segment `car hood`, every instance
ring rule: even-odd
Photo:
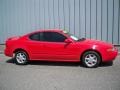
[[[103,41],[91,39],[87,39],[83,41],[83,44],[88,45],[97,45],[102,46],[113,47],[113,45],[109,43]],[[80,40],[79,43],[81,42]]]

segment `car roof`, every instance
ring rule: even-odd
[[[28,35],[39,32],[63,32],[65,30],[57,29],[39,29],[41,30],[36,30],[27,34],[23,35],[24,36]]]
[[[64,30],[58,29],[40,29],[42,30],[37,30],[32,32],[32,33],[39,32],[50,32],[48,31],[53,32],[62,32]]]

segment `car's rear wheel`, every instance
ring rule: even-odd
[[[97,52],[93,51],[88,51],[84,53],[82,57],[82,62],[85,67],[91,68],[98,67],[101,61],[101,57],[100,56]]]
[[[22,51],[19,51],[15,53],[15,58],[14,56],[15,60],[15,63],[19,65],[26,65],[28,61],[28,56],[26,52]]]

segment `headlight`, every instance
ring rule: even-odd
[[[115,47],[107,49],[107,51],[115,51]]]

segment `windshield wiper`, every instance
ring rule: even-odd
[[[83,41],[87,39],[85,38],[81,38],[76,41]]]

